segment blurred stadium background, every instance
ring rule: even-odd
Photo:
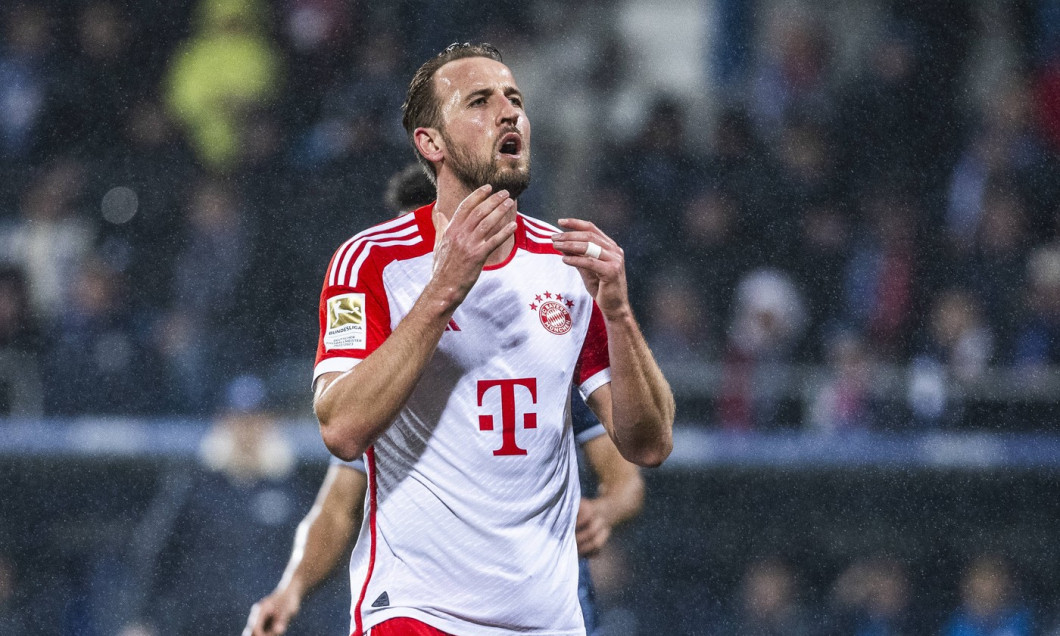
[[[389,177],[413,159],[398,120],[406,82],[419,62],[454,40],[488,40],[500,46],[526,94],[534,129],[534,184],[520,203],[524,212],[550,220],[570,215],[593,219],[626,248],[634,306],[680,403],[674,456],[650,474],[647,509],[594,564],[607,634],[756,634],[1060,634],[1060,428],[1060,3],[1056,0],[701,0],[529,0],[524,2],[307,0],[3,0],[0,17],[0,634],[127,635],[237,633],[252,602],[276,585],[296,523],[308,508],[328,462],[309,408],[319,283],[333,248],[354,232],[390,214],[383,196]],[[290,634],[344,633],[349,587],[341,571],[305,608]]]

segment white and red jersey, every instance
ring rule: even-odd
[[[352,608],[351,632],[358,634],[391,617],[406,616],[459,636],[510,634],[564,635],[585,633],[577,596],[578,567],[574,528],[580,493],[568,398],[572,382],[585,397],[610,380],[605,325],[577,270],[564,264],[549,239],[558,229],[519,214],[514,249],[505,262],[487,268],[453,316],[419,382],[394,423],[365,453],[369,483],[364,522],[351,560]],[[435,241],[431,205],[364,231],[342,245],[331,260],[320,303],[320,335],[314,379],[325,372],[348,370],[379,347],[410,310],[431,277]]]

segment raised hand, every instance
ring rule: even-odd
[[[434,281],[456,293],[455,302],[460,303],[476,282],[489,255],[513,235],[517,226],[515,220],[507,221],[516,204],[505,189],[493,194],[491,185],[485,185],[472,192],[458,206],[450,220],[438,211],[434,213],[433,219],[436,231],[433,273]]]
[[[559,225],[568,230],[552,236],[554,248],[564,255],[563,260],[566,264],[576,267],[581,275],[586,288],[594,298],[606,318],[617,318],[629,310],[628,293],[625,274],[624,253],[620,246],[591,222],[578,219],[559,219]]]

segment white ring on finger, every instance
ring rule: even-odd
[[[599,258],[602,253],[602,248],[597,244],[593,242],[587,242],[585,253],[585,255],[591,258]]]

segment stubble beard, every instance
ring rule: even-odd
[[[493,187],[493,191],[507,190],[513,199],[518,198],[529,186],[531,173],[529,147],[524,147],[522,151],[525,159],[523,166],[512,168],[501,165],[501,162],[490,159],[481,159],[457,145],[446,139],[450,151],[449,168],[461,183],[471,191],[489,183]]]

